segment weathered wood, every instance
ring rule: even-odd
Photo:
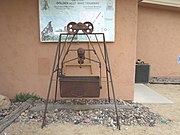
[[[94,105],[75,105],[59,104],[48,104],[48,108],[47,108],[49,111],[57,109],[65,109],[80,110],[86,110],[101,109],[106,109],[104,108],[110,109],[114,109],[114,105],[110,104]],[[30,111],[44,111],[44,105],[38,105],[38,106],[31,108]],[[117,105],[117,108],[120,109],[133,109],[133,107],[125,105]]]
[[[33,101],[33,99],[29,99],[25,102],[24,102],[15,110],[9,115],[8,115],[3,119],[0,121],[0,133],[6,128],[10,125],[11,125],[11,124],[15,119],[19,117],[20,114],[24,111],[29,108]]]

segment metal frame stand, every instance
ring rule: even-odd
[[[55,103],[57,99],[57,92],[59,79],[61,76],[63,71],[63,67],[64,63],[75,60],[77,58],[69,60],[70,61],[65,61],[65,59],[67,55],[70,50],[70,48],[76,35],[83,35],[87,36],[88,39],[91,47],[92,47],[92,49],[88,51],[93,51],[97,58],[97,60],[87,59],[97,63],[99,63],[100,71],[101,69],[101,62],[99,57],[93,44],[94,42],[91,41],[89,35],[94,35],[99,49],[102,56],[103,61],[105,66],[106,71],[107,91],[107,96],[109,103],[110,101],[110,87],[111,85],[112,94],[115,107],[116,119],[117,123],[117,127],[120,131],[121,127],[120,126],[118,113],[116,100],[114,88],[113,80],[111,71],[109,58],[106,45],[104,33],[88,33],[90,34],[84,33],[78,33],[72,34],[64,33],[59,35],[59,42],[56,49],[52,71],[50,79],[49,86],[47,94],[47,98],[45,102],[45,107],[42,125],[41,127],[42,129],[45,125],[46,121],[46,116],[48,103],[51,90],[53,77],[56,72],[56,78],[55,97]],[[99,41],[97,35],[101,35],[103,38],[103,45],[104,51],[103,51]],[[64,43],[63,45],[62,42],[62,36],[66,36]],[[68,36],[71,36],[71,40],[67,42],[67,41],[70,37]],[[65,50],[65,46],[66,44],[67,48]],[[62,57],[62,55],[64,52],[64,57]],[[100,72],[100,79],[101,77],[101,70]]]

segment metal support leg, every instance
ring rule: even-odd
[[[107,82],[107,88],[108,96],[107,94],[108,98],[109,104],[110,102],[110,98],[109,85],[109,80],[108,73],[106,73],[107,78],[106,76]],[[108,72],[107,70],[106,72]]]
[[[43,120],[41,128],[43,128],[45,125],[46,116],[48,103],[51,89],[53,76],[55,68],[56,61],[57,57],[58,51],[59,46],[58,45],[56,51],[55,55],[53,67],[50,80],[48,92],[46,101],[45,102],[45,107]]]
[[[106,76],[107,86],[108,98],[109,104],[110,102],[110,96],[109,87],[110,89],[109,84],[109,74],[108,76],[109,71],[107,63],[107,53],[105,49],[104,47],[104,56],[105,54],[104,58],[105,57],[104,59],[106,67]],[[104,41],[104,46],[105,48],[105,39]]]
[[[107,88],[108,96],[107,94],[108,98],[109,104],[110,102],[110,94],[109,87],[110,89],[109,82],[109,78],[107,66],[106,67],[106,78],[107,84]],[[107,63],[107,61],[105,60],[106,65]]]
[[[60,53],[61,49],[61,34],[59,37],[59,42],[57,50],[58,52],[57,51],[58,55],[57,54],[58,58],[57,64],[56,71],[57,69],[56,73],[57,71],[56,77],[56,81],[55,94],[55,103],[57,100],[57,95],[58,81],[59,83],[58,79],[60,72],[59,63],[61,55]],[[63,52],[64,47],[64,45],[62,50]],[[68,36],[66,36],[66,39],[67,39]],[[66,40],[65,40],[65,41],[66,41]]]
[[[106,71],[108,71],[110,78],[111,85],[112,89],[113,98],[115,107],[116,115],[117,127],[120,131],[121,127],[120,126],[118,113],[116,100],[114,88],[112,77],[110,66],[109,57],[108,59],[108,54],[105,42],[104,41],[104,45],[105,57],[105,63],[107,64],[106,69]],[[105,41],[105,37],[103,33],[103,40]]]
[[[119,130],[121,129],[119,121],[119,118],[117,109],[117,105],[115,96],[114,87],[113,85],[111,72],[109,72],[110,76],[112,89],[113,97],[114,102],[115,106],[116,115],[117,127]]]
[[[57,69],[56,73],[57,73],[56,77],[56,81],[55,94],[55,103],[57,100],[57,94],[58,82],[58,74],[59,70],[58,72],[59,69]]]
[[[105,63],[106,69],[106,74],[107,88],[107,95],[109,103],[110,103],[110,96],[109,85],[109,81],[108,70],[109,72],[107,65],[107,60],[106,56],[107,58],[106,53],[104,48],[104,54],[103,56],[103,52],[98,39],[96,33],[95,36],[99,49],[103,59]],[[105,44],[105,39],[104,42]]]

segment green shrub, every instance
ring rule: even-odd
[[[34,100],[42,99],[37,95],[32,93],[21,93],[23,92],[16,94],[16,96],[15,96],[13,100],[12,98],[12,102],[24,102],[30,98],[32,98]]]

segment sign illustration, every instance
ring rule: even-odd
[[[115,33],[115,0],[39,0],[39,10],[40,32],[40,38],[41,42],[58,42],[59,34],[62,33],[67,32],[67,24],[70,22],[77,22],[75,23],[82,22],[90,22],[92,23],[94,27],[94,31],[92,32],[101,33],[105,33],[106,42],[107,41],[112,42],[114,41]],[[76,36],[76,40],[81,41],[88,41],[87,37],[80,36]],[[91,40],[95,40],[95,37],[91,36],[90,35]],[[103,37],[100,37],[100,41],[101,39]]]

